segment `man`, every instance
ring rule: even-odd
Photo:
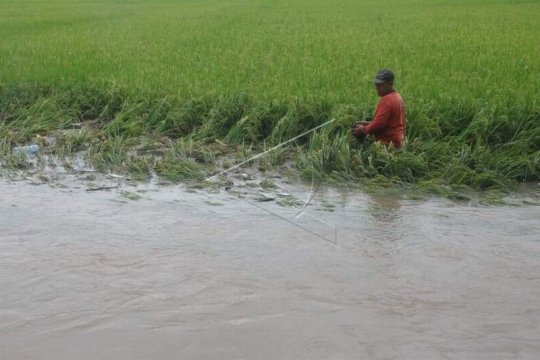
[[[377,72],[372,82],[374,85],[377,93],[381,98],[376,109],[374,118],[368,122],[362,121],[353,125],[352,131],[354,136],[358,138],[371,134],[376,141],[399,148],[403,145],[405,125],[405,112],[403,100],[398,92],[393,88],[394,74],[390,69],[384,69]]]

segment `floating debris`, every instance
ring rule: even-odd
[[[14,147],[12,151],[13,151],[14,154],[24,154],[28,155],[33,156],[38,152],[40,148],[39,145],[33,144],[26,146]]]
[[[126,198],[130,200],[134,200],[134,201],[138,200],[142,198],[142,196],[136,193],[135,193],[128,191],[121,191],[120,194],[121,197]]]
[[[118,188],[118,185],[114,185],[116,186],[103,186],[99,187],[91,188],[86,189],[87,192],[95,191],[110,190]]]
[[[267,194],[259,192],[257,198],[255,198],[256,201],[261,202],[267,202],[274,201],[276,197],[272,194]]]

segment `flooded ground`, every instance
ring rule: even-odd
[[[540,207],[535,205],[509,206],[483,206],[472,203],[455,203],[444,199],[408,200],[391,196],[371,196],[361,192],[327,188],[319,189],[302,212],[302,202],[309,198],[309,187],[284,188],[300,201],[295,206],[278,206],[281,194],[257,198],[254,192],[188,190],[180,186],[159,187],[151,184],[91,187],[74,183],[58,187],[0,180],[0,359],[414,359],[540,359]]]

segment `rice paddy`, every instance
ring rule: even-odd
[[[201,180],[207,176],[334,118],[333,123],[254,163],[262,171],[274,168],[292,169],[303,176],[350,183],[407,184],[448,195],[464,189],[510,190],[519,182],[540,181],[540,42],[540,4],[535,1],[384,0],[192,1],[16,1],[0,0],[0,151],[3,167],[25,168],[25,160],[11,153],[11,147],[33,143],[42,144],[42,153],[65,157],[82,152],[99,171],[125,172],[142,181],[153,173],[174,181]],[[404,98],[407,110],[407,143],[400,151],[368,141],[360,145],[350,137],[350,124],[371,114],[379,99],[367,81],[378,68],[391,67],[397,75],[395,85]]]

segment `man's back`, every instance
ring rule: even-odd
[[[380,141],[386,144],[391,144],[397,148],[401,147],[404,139],[405,121],[405,110],[403,101],[399,93],[395,91],[391,91],[391,92],[383,96],[380,100],[376,110],[374,119],[369,124],[365,126],[365,132],[373,135],[376,141]]]

